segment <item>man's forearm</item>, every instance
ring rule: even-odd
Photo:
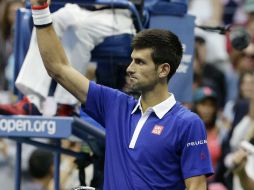
[[[53,26],[50,26],[42,28],[36,28],[38,45],[43,62],[47,71],[49,75],[53,78],[78,99],[81,103],[85,103],[89,87],[89,80],[71,66],[69,63],[66,55],[59,39],[57,36]]]
[[[47,26],[49,27],[42,28],[38,28],[36,29],[38,45],[43,62],[48,72],[48,74],[54,78],[59,74],[60,68],[63,65],[68,65],[68,60],[64,52],[64,50],[58,37],[57,36],[53,26]]]
[[[83,103],[85,103],[89,87],[89,80],[71,66],[66,55],[63,47],[52,25],[52,17],[48,5],[45,0],[31,0],[33,21],[36,28],[36,33],[38,45],[43,62],[44,65],[49,75],[53,78],[59,83],[67,90]]]
[[[33,21],[34,25],[36,28],[37,39],[38,45],[43,62],[50,76],[56,76],[59,72],[60,71],[59,66],[66,65],[68,64],[68,60],[65,54],[64,50],[58,37],[52,25],[52,17],[49,8],[49,1],[47,0],[31,0],[31,5]]]

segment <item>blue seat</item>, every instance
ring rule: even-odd
[[[172,15],[181,16],[185,15],[187,13],[188,5],[188,0],[149,0],[145,1],[145,7],[150,13],[155,15],[168,14]]]

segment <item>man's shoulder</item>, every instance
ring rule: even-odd
[[[131,96],[130,96],[123,92],[117,89],[112,88],[102,85],[94,83],[96,82],[91,81],[89,87],[89,95],[90,95],[88,99],[90,98],[94,98],[95,96],[99,96],[104,99],[106,98],[107,100],[113,103],[117,103],[117,101],[120,101],[122,103],[125,101],[123,100],[127,101],[128,104],[132,104],[138,102]]]
[[[195,113],[193,112],[189,109],[183,106],[181,103],[177,102],[175,106],[174,107],[173,112],[174,116],[178,118],[180,120],[187,120],[187,121],[191,120],[195,119],[193,120],[199,119],[199,116]]]
[[[173,111],[173,115],[178,126],[183,130],[184,128],[187,129],[191,126],[203,126],[202,121],[198,115],[182,105],[178,102],[177,102],[172,111]]]
[[[178,104],[179,105],[176,105],[178,108],[177,112],[175,112],[174,117],[175,117],[176,129],[177,130],[180,137],[181,138],[186,138],[190,132],[193,136],[198,136],[204,134],[205,129],[204,124],[200,117],[198,115],[187,108],[183,106]]]

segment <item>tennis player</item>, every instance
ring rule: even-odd
[[[181,44],[177,36],[169,31],[157,29],[144,30],[135,36],[132,43],[133,50],[131,55],[132,61],[127,69],[132,90],[141,92],[141,97],[137,100],[117,90],[98,85],[90,81],[71,66],[68,61],[65,53],[52,25],[51,15],[46,0],[31,0],[34,24],[36,28],[38,44],[43,61],[49,75],[75,96],[82,104],[82,109],[106,128],[106,148],[104,190],[111,190],[207,190],[206,177],[213,173],[210,157],[207,146],[206,133],[203,123],[200,118],[177,102],[173,94],[168,91],[168,82],[179,66],[183,52]]]

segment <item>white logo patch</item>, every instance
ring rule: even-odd
[[[204,144],[207,144],[207,140],[200,140],[196,141],[188,142],[186,146],[188,147],[192,146],[196,146]]]

